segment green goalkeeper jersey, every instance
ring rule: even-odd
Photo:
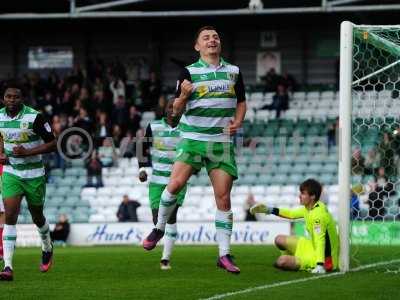
[[[279,208],[279,216],[290,219],[295,219],[304,218],[306,229],[311,239],[315,253],[317,262],[323,263],[326,257],[330,256],[335,259],[339,256],[339,239],[335,221],[327,209],[326,205],[322,201],[317,201],[311,210],[309,210],[304,207],[293,209],[289,209]]]

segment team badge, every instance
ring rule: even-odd
[[[236,81],[237,75],[238,74],[232,73],[227,73],[228,79],[232,81]]]
[[[27,122],[21,122],[20,127],[22,129],[28,129],[29,125],[29,123]]]

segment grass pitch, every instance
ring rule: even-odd
[[[116,299],[175,299],[204,299],[232,292],[305,278],[312,278],[316,276],[303,272],[285,272],[273,268],[272,263],[279,253],[273,246],[233,246],[233,253],[242,272],[240,275],[232,275],[216,267],[217,246],[177,246],[173,255],[172,270],[162,272],[159,267],[161,246],[151,252],[146,252],[138,247],[78,247],[56,248],[55,255],[55,264],[48,274],[39,273],[40,248],[17,249],[14,262],[15,278],[13,282],[0,282],[0,299],[36,299]],[[400,262],[341,275],[300,282],[289,282],[284,285],[255,290],[249,290],[244,293],[227,296],[220,299],[341,299],[397,299],[400,280]],[[370,264],[385,260],[400,259],[400,247],[358,247],[356,259],[352,261],[354,266]]]

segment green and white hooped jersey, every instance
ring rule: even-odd
[[[45,175],[45,171],[41,155],[37,155],[25,157],[14,157],[11,150],[16,146],[21,145],[25,148],[29,149],[37,146],[43,144],[42,138],[34,132],[33,125],[37,116],[39,115],[39,112],[25,105],[24,104],[19,114],[13,118],[7,115],[4,107],[0,111],[0,133],[1,133],[4,145],[4,150],[9,159],[9,164],[3,166],[3,172],[15,175],[24,179],[36,178]],[[51,133],[51,128],[47,122],[48,129]]]
[[[222,132],[226,128],[235,115],[237,104],[237,97],[235,87],[239,78],[239,67],[226,62],[221,58],[219,66],[215,67],[209,65],[201,59],[195,63],[186,67],[190,75],[190,79],[194,87],[194,90],[187,103],[185,112],[181,118],[179,126],[182,138],[184,138],[201,141],[228,142],[232,141],[229,135]],[[240,75],[241,84],[242,79]]]
[[[164,119],[160,120],[157,120],[150,123],[152,134],[152,146],[150,151],[151,155],[152,165],[153,172],[150,181],[151,183],[162,184],[168,184],[171,173],[174,160],[176,153],[176,147],[180,140],[180,132],[178,127],[173,128],[166,123]]]

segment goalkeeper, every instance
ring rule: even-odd
[[[313,179],[309,179],[300,184],[300,204],[304,206],[296,209],[272,208],[260,203],[254,205],[249,209],[252,214],[259,213],[272,214],[289,219],[295,219],[304,218],[306,229],[310,237],[310,239],[304,237],[279,235],[275,238],[275,244],[282,251],[282,255],[276,260],[275,267],[286,270],[304,270],[322,274],[338,268],[339,245],[339,240],[335,222],[327,209],[326,205],[319,200],[322,188],[320,183]]]

